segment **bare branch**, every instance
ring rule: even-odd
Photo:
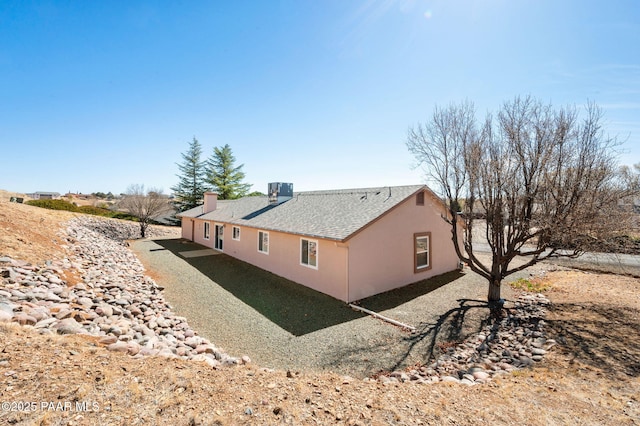
[[[144,238],[149,224],[155,219],[174,210],[169,200],[163,193],[162,189],[152,188],[145,192],[144,185],[134,184],[129,186],[124,197],[121,201],[120,206],[139,219],[141,233],[141,237]]]
[[[573,257],[602,245],[602,241],[624,233],[630,220],[629,212],[618,207],[621,199],[639,194],[640,186],[640,164],[635,174],[630,168],[618,168],[616,151],[619,141],[606,135],[601,126],[602,112],[594,103],[588,103],[582,114],[574,107],[555,109],[530,97],[517,98],[504,103],[495,118],[489,114],[479,128],[471,102],[435,109],[430,121],[409,130],[407,144],[410,151],[424,168],[429,181],[434,182],[449,209],[450,217],[444,218],[451,226],[457,256],[490,282],[490,299],[500,294],[491,286],[498,286],[503,278],[550,257]],[[483,219],[484,237],[492,255],[491,265],[484,265],[474,254],[474,220]],[[518,267],[509,267],[515,257],[525,257],[525,262]],[[457,241],[460,233],[464,239],[461,248]],[[458,223],[457,213],[463,218],[464,226]]]

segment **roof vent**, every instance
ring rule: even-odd
[[[293,197],[293,184],[291,183],[272,182],[268,184],[268,197],[269,205],[277,205],[289,200]]]

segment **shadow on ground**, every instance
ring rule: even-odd
[[[358,303],[370,310],[376,311],[382,311],[394,308],[410,301],[425,294],[432,292],[443,286],[464,276],[463,272],[457,271],[453,271],[414,283],[401,288],[378,294],[358,301]]]
[[[224,254],[185,258],[178,253],[204,249],[202,245],[181,239],[159,239],[154,242],[183,260],[246,304],[250,306],[279,327],[296,336],[300,336],[366,316],[364,313],[352,310],[343,302],[321,293]],[[371,297],[361,301],[367,308],[381,311],[392,308],[435,290],[461,276],[460,272],[454,272]]]
[[[433,323],[423,323],[417,330],[417,332],[406,338],[407,349],[405,357],[399,359],[393,369],[397,369],[404,363],[405,359],[418,344],[426,343],[426,354],[428,359],[434,359],[439,355],[443,348],[436,347],[438,342],[446,343],[447,345],[460,343],[470,335],[479,332],[490,320],[488,303],[485,301],[470,299],[458,299],[459,306],[451,309],[439,316],[437,320]],[[474,311],[478,314],[472,321],[468,319],[469,314]]]
[[[442,354],[446,352],[449,347],[459,344],[470,336],[479,332],[488,324],[497,324],[491,314],[489,304],[485,301],[470,299],[457,299],[458,306],[450,309],[440,315],[433,321],[420,323],[415,332],[403,336],[390,348],[382,346],[376,349],[391,351],[394,355],[377,361],[377,370],[367,370],[367,375],[406,369],[417,364],[422,365],[427,364]],[[340,353],[340,357],[352,357],[356,358],[360,356],[358,348],[352,348]],[[363,352],[372,352],[377,348],[365,348]],[[498,329],[492,328],[493,333]]]
[[[595,304],[584,304],[562,303],[552,305],[552,316],[545,321],[549,324],[550,332],[560,345],[561,349],[572,361],[576,360],[602,370],[613,376],[621,374],[632,377],[640,377],[640,336],[637,329],[637,325],[640,312],[631,308],[623,309],[619,307]]]

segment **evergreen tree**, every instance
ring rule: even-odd
[[[207,161],[207,183],[211,185],[218,193],[218,199],[224,200],[227,199],[234,199],[242,197],[246,195],[252,185],[242,182],[246,174],[242,171],[243,165],[235,167],[235,158],[230,147],[227,143],[224,147],[214,147],[214,151],[211,157]]]
[[[194,137],[192,142],[189,143],[189,148],[186,153],[182,153],[182,163],[177,163],[180,173],[176,175],[179,179],[178,184],[171,188],[177,199],[177,205],[181,211],[187,210],[201,204],[205,193],[208,189],[206,181],[206,162],[201,160],[202,150],[201,146],[197,139]]]

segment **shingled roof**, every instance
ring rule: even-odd
[[[235,200],[218,200],[216,210],[204,214],[202,205],[180,213],[179,217],[195,218],[250,227],[342,241],[346,240],[358,231],[422,189],[428,189],[423,185],[335,190],[298,192],[293,192],[293,198],[278,205],[269,205],[267,196],[246,197]]]

